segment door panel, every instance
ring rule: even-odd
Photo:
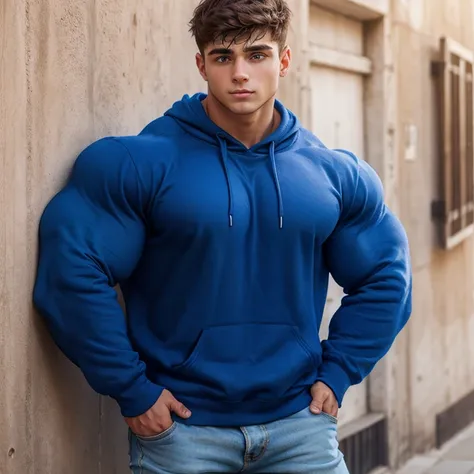
[[[328,11],[311,4],[310,13],[310,23],[309,38],[310,42],[327,48],[352,54],[362,56],[364,51],[363,25],[360,21],[346,17],[337,13]]]

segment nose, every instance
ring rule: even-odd
[[[235,84],[243,84],[249,81],[249,77],[248,73],[245,71],[245,61],[244,61],[239,58],[235,61],[232,79]]]

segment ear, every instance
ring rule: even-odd
[[[202,78],[207,82],[207,77],[205,65],[205,61],[203,56],[199,53],[197,53],[195,57],[196,61],[196,65]]]
[[[286,45],[280,56],[280,77],[285,77],[287,74],[289,70],[291,62],[291,58],[292,54],[291,49],[287,46]]]

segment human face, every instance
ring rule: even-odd
[[[287,46],[280,52],[277,42],[271,40],[271,34],[267,33],[263,38],[252,42],[228,45],[212,43],[206,46],[202,55],[198,53],[196,57],[197,66],[201,75],[208,84],[209,95],[218,101],[227,110],[238,115],[247,115],[255,113],[274,98],[278,89],[280,78],[286,76],[291,60],[291,51]]]

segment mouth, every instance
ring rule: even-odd
[[[254,92],[249,90],[241,89],[243,90],[239,90],[231,92],[231,95],[238,98],[246,98],[252,95]]]

